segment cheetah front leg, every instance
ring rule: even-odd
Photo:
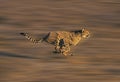
[[[65,45],[60,48],[60,52],[65,56],[70,55],[72,56],[72,53],[70,53],[70,46],[69,45]]]
[[[55,52],[58,53],[62,53],[62,55],[67,56],[67,55],[71,55],[71,56],[73,55],[69,53],[70,51],[70,45],[67,43],[66,43],[64,39],[61,39],[58,35],[58,37],[55,44]]]

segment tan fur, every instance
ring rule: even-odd
[[[75,46],[83,39],[88,38],[90,35],[89,31],[85,29],[80,29],[82,30],[72,31],[64,31],[50,32],[43,38],[42,37],[42,41],[44,41],[48,43],[53,44],[55,47],[55,52],[60,53],[61,53],[65,56],[72,54],[68,52],[70,52],[70,46],[73,46],[71,45]],[[27,37],[25,38],[29,37],[27,38],[30,39],[31,41],[40,42],[36,40],[31,38],[31,37],[27,35],[29,34],[24,35],[26,34],[23,35]]]

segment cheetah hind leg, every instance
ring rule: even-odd
[[[60,53],[60,44],[59,46],[60,42],[60,39],[58,38],[55,43],[55,51],[52,52],[56,53]]]
[[[52,52],[54,53],[60,53],[60,46],[55,46],[55,51]]]

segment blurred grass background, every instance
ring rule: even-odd
[[[4,0],[0,0],[0,82],[62,82],[116,82],[120,81],[120,0],[59,0]],[[55,48],[51,45],[46,43],[35,45],[29,42],[23,37],[18,34],[21,32],[29,32],[34,36],[41,37],[50,31],[66,30],[65,31],[81,29],[81,27],[85,27],[92,33],[91,38],[82,43],[77,46],[72,48],[72,52],[76,55],[74,56],[66,58],[60,55],[52,53],[52,50]]]

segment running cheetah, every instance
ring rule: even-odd
[[[90,37],[90,32],[84,28],[83,29],[74,31],[62,31],[50,32],[44,37],[39,39],[35,39],[31,37],[28,33],[19,33],[22,35],[26,37],[26,38],[34,43],[39,43],[44,41],[48,43],[53,44],[55,47],[55,51],[56,53],[60,53],[64,55],[64,56],[71,55],[72,55],[70,52],[70,48],[72,45],[75,46],[82,40],[87,38]]]

